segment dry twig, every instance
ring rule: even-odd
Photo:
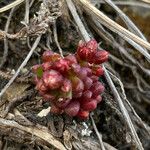
[[[2,67],[6,61],[8,54],[8,41],[6,36],[4,39],[4,51],[1,63],[0,64],[0,68],[2,68]],[[5,31],[7,34],[8,30],[12,16],[15,9],[15,7],[13,7],[10,12],[5,26]]]
[[[130,19],[127,15],[126,17],[126,14],[118,7],[110,0],[103,0],[108,4],[117,12],[120,17],[126,24],[129,30],[131,31],[146,41],[147,41],[145,37],[142,33],[135,25]]]
[[[4,12],[22,3],[23,2],[25,1],[23,0],[17,0],[9,4],[8,5],[1,8],[0,9],[0,13]]]
[[[142,1],[149,4],[150,2],[149,0],[140,0]]]
[[[118,0],[117,1],[113,1],[113,2],[115,5],[124,6],[129,6],[138,7],[142,7],[148,9],[150,8],[150,5],[143,3],[145,2],[131,1],[126,0],[122,1]],[[94,3],[99,4],[100,3],[101,4],[106,3],[102,0],[103,1],[97,0],[92,0],[92,3],[96,4]]]
[[[63,54],[63,50],[62,50],[58,41],[57,32],[56,21],[54,21],[53,26],[53,30],[55,42],[59,50],[59,52],[62,58],[63,56],[64,58]]]
[[[94,129],[99,140],[100,146],[101,146],[101,150],[105,150],[105,148],[102,140],[102,136],[99,132],[97,128],[94,120],[91,114],[90,115],[90,116],[92,123]]]

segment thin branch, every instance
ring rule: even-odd
[[[4,12],[22,3],[23,2],[25,1],[23,0],[17,0],[9,4],[8,5],[1,8],[0,9],[0,13]]]
[[[25,25],[28,26],[29,24],[29,10],[30,12],[29,0],[26,0],[25,5],[25,18],[24,16]],[[30,49],[31,49],[30,40],[29,35],[26,40],[27,40],[27,44]]]
[[[144,149],[140,140],[133,125],[130,117],[127,110],[124,105],[118,92],[114,84],[109,75],[107,70],[106,70],[104,66],[103,67],[105,74],[106,79],[112,91],[114,96],[116,99],[118,103],[122,113],[123,113],[126,123],[127,123],[130,130],[132,134],[133,139],[134,139],[137,146],[139,150],[144,150]]]
[[[0,64],[0,68],[2,68],[2,67],[6,61],[8,54],[8,40],[6,36],[4,39],[4,51],[1,63]],[[5,26],[5,31],[7,34],[8,30],[12,16],[15,9],[15,7],[13,7],[10,12]]]
[[[0,94],[0,99],[2,96],[9,87],[14,81],[19,74],[22,68],[26,65],[34,51],[39,43],[39,42],[41,38],[41,36],[38,36],[35,41],[30,51],[20,66],[14,75],[4,87],[1,91]]]
[[[90,38],[87,32],[86,31],[84,26],[82,22],[77,13],[73,13],[76,12],[76,9],[74,5],[70,0],[66,0],[68,7],[69,8],[74,19],[74,21],[75,19],[77,23],[78,21],[78,27],[85,41],[89,41],[90,39]]]
[[[24,21],[25,19],[25,24],[28,25],[29,23],[29,12],[30,8],[29,4],[29,0],[26,0],[26,1],[25,5],[26,3],[25,8],[25,16]]]
[[[31,0],[30,5],[31,8],[35,0]]]
[[[100,144],[101,150],[105,150],[105,148],[102,140],[102,136],[99,132],[97,128],[94,120],[91,114],[90,115],[90,116],[92,123],[94,129],[98,138]]]
[[[150,7],[150,5],[148,4],[143,3],[145,2],[131,1],[127,1],[129,0],[124,1],[116,0],[118,1],[113,1],[114,4],[121,6],[128,6],[139,7],[143,7],[147,9],[149,9]],[[99,0],[92,0],[92,3],[101,3],[99,4],[103,3],[102,4],[106,2],[104,2]]]
[[[51,38],[51,33],[52,32],[48,31],[46,41],[46,45],[49,50],[51,50],[51,48],[50,44],[52,39]]]
[[[25,16],[24,19],[25,25],[28,29],[29,23],[29,19],[30,5],[29,0],[26,0],[25,3]],[[30,38],[28,35],[26,39],[28,48],[31,49]],[[34,51],[34,53],[38,56],[40,55],[38,53]]]
[[[108,4],[117,12],[120,17],[125,23],[130,31],[131,31],[136,34],[144,40],[147,41],[145,37],[141,32],[136,26],[124,12],[118,7],[110,0],[103,0]]]
[[[109,54],[109,58],[110,58],[115,62],[123,66],[125,66],[130,68],[132,67],[128,64],[122,61],[122,60],[111,54]]]
[[[149,4],[150,2],[149,0],[140,0],[142,1]]]
[[[150,61],[150,54],[146,51],[144,51],[146,50],[141,47],[143,46],[141,46],[135,42],[133,42],[135,41],[131,39],[121,33],[119,33],[120,36],[130,44],[143,55]]]
[[[53,26],[53,30],[55,42],[59,50],[60,55],[63,57],[64,57],[63,54],[63,52],[58,41],[57,32],[56,21],[54,21]]]
[[[104,142],[104,147],[105,145],[106,150],[117,150],[117,149],[113,147],[109,144]]]

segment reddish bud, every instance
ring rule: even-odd
[[[77,115],[78,118],[83,119],[87,119],[89,116],[89,111],[80,110]]]
[[[90,76],[92,75],[92,71],[89,67],[85,67],[83,68],[87,71],[87,75]]]
[[[102,100],[102,99],[101,95],[99,95],[94,99],[98,102],[96,103],[100,103]]]
[[[43,73],[43,81],[46,87],[49,87],[51,89],[57,89],[58,88],[62,85],[63,79],[62,75],[58,72],[54,70],[49,70],[51,71],[47,71]]]
[[[93,92],[93,95],[98,95],[102,93],[103,91],[104,93],[104,89],[105,89],[102,83],[101,82],[97,82],[93,84],[90,90]]]
[[[52,69],[52,63],[50,62],[46,62],[42,64],[42,69],[45,71]]]
[[[91,40],[88,42],[87,41],[86,47],[91,50],[93,51],[97,50],[98,46],[98,44],[96,40],[93,39]]]
[[[60,58],[61,60],[61,56],[58,54],[51,51],[45,51],[42,56],[43,63],[44,62],[54,62],[59,60]]]
[[[74,72],[77,73],[80,71],[81,67],[79,64],[72,64],[72,66],[71,66]]]
[[[87,77],[83,80],[84,82],[84,86],[86,90],[90,88],[92,86],[93,82],[91,78]]]
[[[77,55],[82,59],[85,60],[89,60],[89,58],[93,57],[93,55],[95,52],[97,48],[97,42],[95,40],[91,40],[86,44],[81,44],[83,43],[79,44],[77,51]]]
[[[82,92],[73,92],[73,98],[80,98],[82,96]]]
[[[77,77],[74,77],[72,80],[72,88],[73,92],[82,92],[84,89],[84,85],[82,80]]]
[[[86,47],[82,47],[84,48],[78,48],[77,53],[77,54],[81,59],[86,60],[88,57],[90,53],[89,49]]]
[[[37,83],[36,88],[37,90],[42,91],[46,91],[47,89],[44,84],[41,78]]]
[[[92,111],[92,110],[96,109],[97,105],[97,101],[93,99],[88,100],[82,101],[81,108],[88,111]]]
[[[100,66],[93,66],[92,69],[94,75],[99,76],[103,75],[104,73],[104,71],[102,67]]]
[[[55,62],[61,59],[61,57],[58,53],[54,53],[51,58],[51,61],[54,62]]]
[[[68,64],[74,64],[75,63],[76,64],[77,63],[77,59],[76,59],[75,55],[71,54],[67,56],[66,55],[65,60],[66,60],[70,63]]]
[[[65,109],[65,113],[69,115],[69,116],[73,116],[72,117],[77,115],[79,111],[80,107],[80,103],[77,101],[71,101],[69,105],[67,105],[67,107]]]
[[[56,66],[54,68],[62,73],[66,73],[70,68],[69,63],[68,61],[64,59],[60,59],[59,61],[55,62],[54,66]]]
[[[95,82],[99,80],[99,77],[94,75],[93,75],[90,77],[93,81],[94,82]]]
[[[51,56],[55,53],[50,50],[49,50],[47,51],[46,51],[43,53],[42,58],[43,62],[46,62],[51,61]]]
[[[100,50],[96,52],[93,58],[93,63],[98,64],[100,64],[108,60],[108,52],[104,50]]]
[[[92,92],[88,90],[83,93],[83,98],[86,99],[90,99],[92,96]]]
[[[64,79],[63,84],[61,88],[62,91],[65,92],[70,92],[68,91],[72,90],[72,88],[71,81],[67,79]]]
[[[87,76],[87,70],[83,67],[77,72],[77,76],[81,79],[85,79]]]

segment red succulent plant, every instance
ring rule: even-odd
[[[104,50],[98,50],[98,43],[93,39],[86,43],[80,41],[76,54],[70,54],[63,58],[58,54],[51,51],[45,51],[42,56],[43,63],[39,65],[35,65],[32,69],[35,76],[34,80],[36,85],[36,88],[45,101],[49,101],[51,105],[51,112],[56,114],[60,114],[65,113],[68,115],[73,117],[76,116],[81,119],[86,119],[89,117],[89,113],[95,109],[96,109],[98,103],[100,103],[102,99],[101,95],[104,90],[104,86],[99,80],[99,76],[104,74],[103,69],[100,64],[108,60],[108,52]]]

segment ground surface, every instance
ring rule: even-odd
[[[94,150],[102,148],[96,133],[95,128],[91,119],[84,122],[75,118],[70,118],[64,114],[60,116],[49,114],[40,118],[37,114],[43,110],[48,108],[49,104],[44,102],[35,89],[32,79],[31,67],[35,64],[41,62],[41,56],[44,51],[50,49],[58,53],[58,44],[53,30],[57,28],[57,35],[59,44],[64,54],[74,53],[79,42],[82,38],[79,28],[74,21],[65,1],[59,1],[55,0],[47,2],[45,1],[29,1],[27,0],[6,11],[0,13],[0,89],[2,90],[11,79],[30,51],[34,48],[35,49],[30,59],[25,67],[21,68],[20,72],[15,81],[9,87],[1,97],[0,104],[0,149],[8,150],[31,149],[43,150],[52,149],[76,149],[80,150],[94,149]],[[130,116],[137,134],[145,150],[150,149],[150,108],[150,84],[149,71],[150,65],[148,59],[145,58],[143,54],[138,51],[132,46],[128,44],[125,40],[109,28],[98,25],[98,21],[94,15],[85,9],[80,3],[74,3],[88,33],[96,39],[100,43],[100,47],[109,51],[110,55],[109,62],[105,64],[107,69],[115,75],[110,75]],[[104,84],[106,89],[103,95],[103,101],[93,113],[93,119],[99,132],[102,137],[104,147],[109,150],[118,149],[122,150],[131,149],[137,149],[137,143],[134,139],[128,124],[120,106],[114,96],[105,77],[99,78]],[[148,13],[149,8],[134,6],[126,6],[124,5],[120,7],[125,13],[131,17],[136,24],[149,40],[149,36],[150,30],[146,27],[149,26],[147,21],[150,15],[147,13],[147,16],[139,15],[139,11],[144,9]],[[100,3],[95,0],[92,4],[103,12],[109,17],[116,22],[127,28],[125,24],[112,7],[108,4]],[[0,0],[0,8],[8,5],[15,0]],[[41,36],[40,42],[36,39],[39,35]],[[149,7],[148,3],[144,4]]]

